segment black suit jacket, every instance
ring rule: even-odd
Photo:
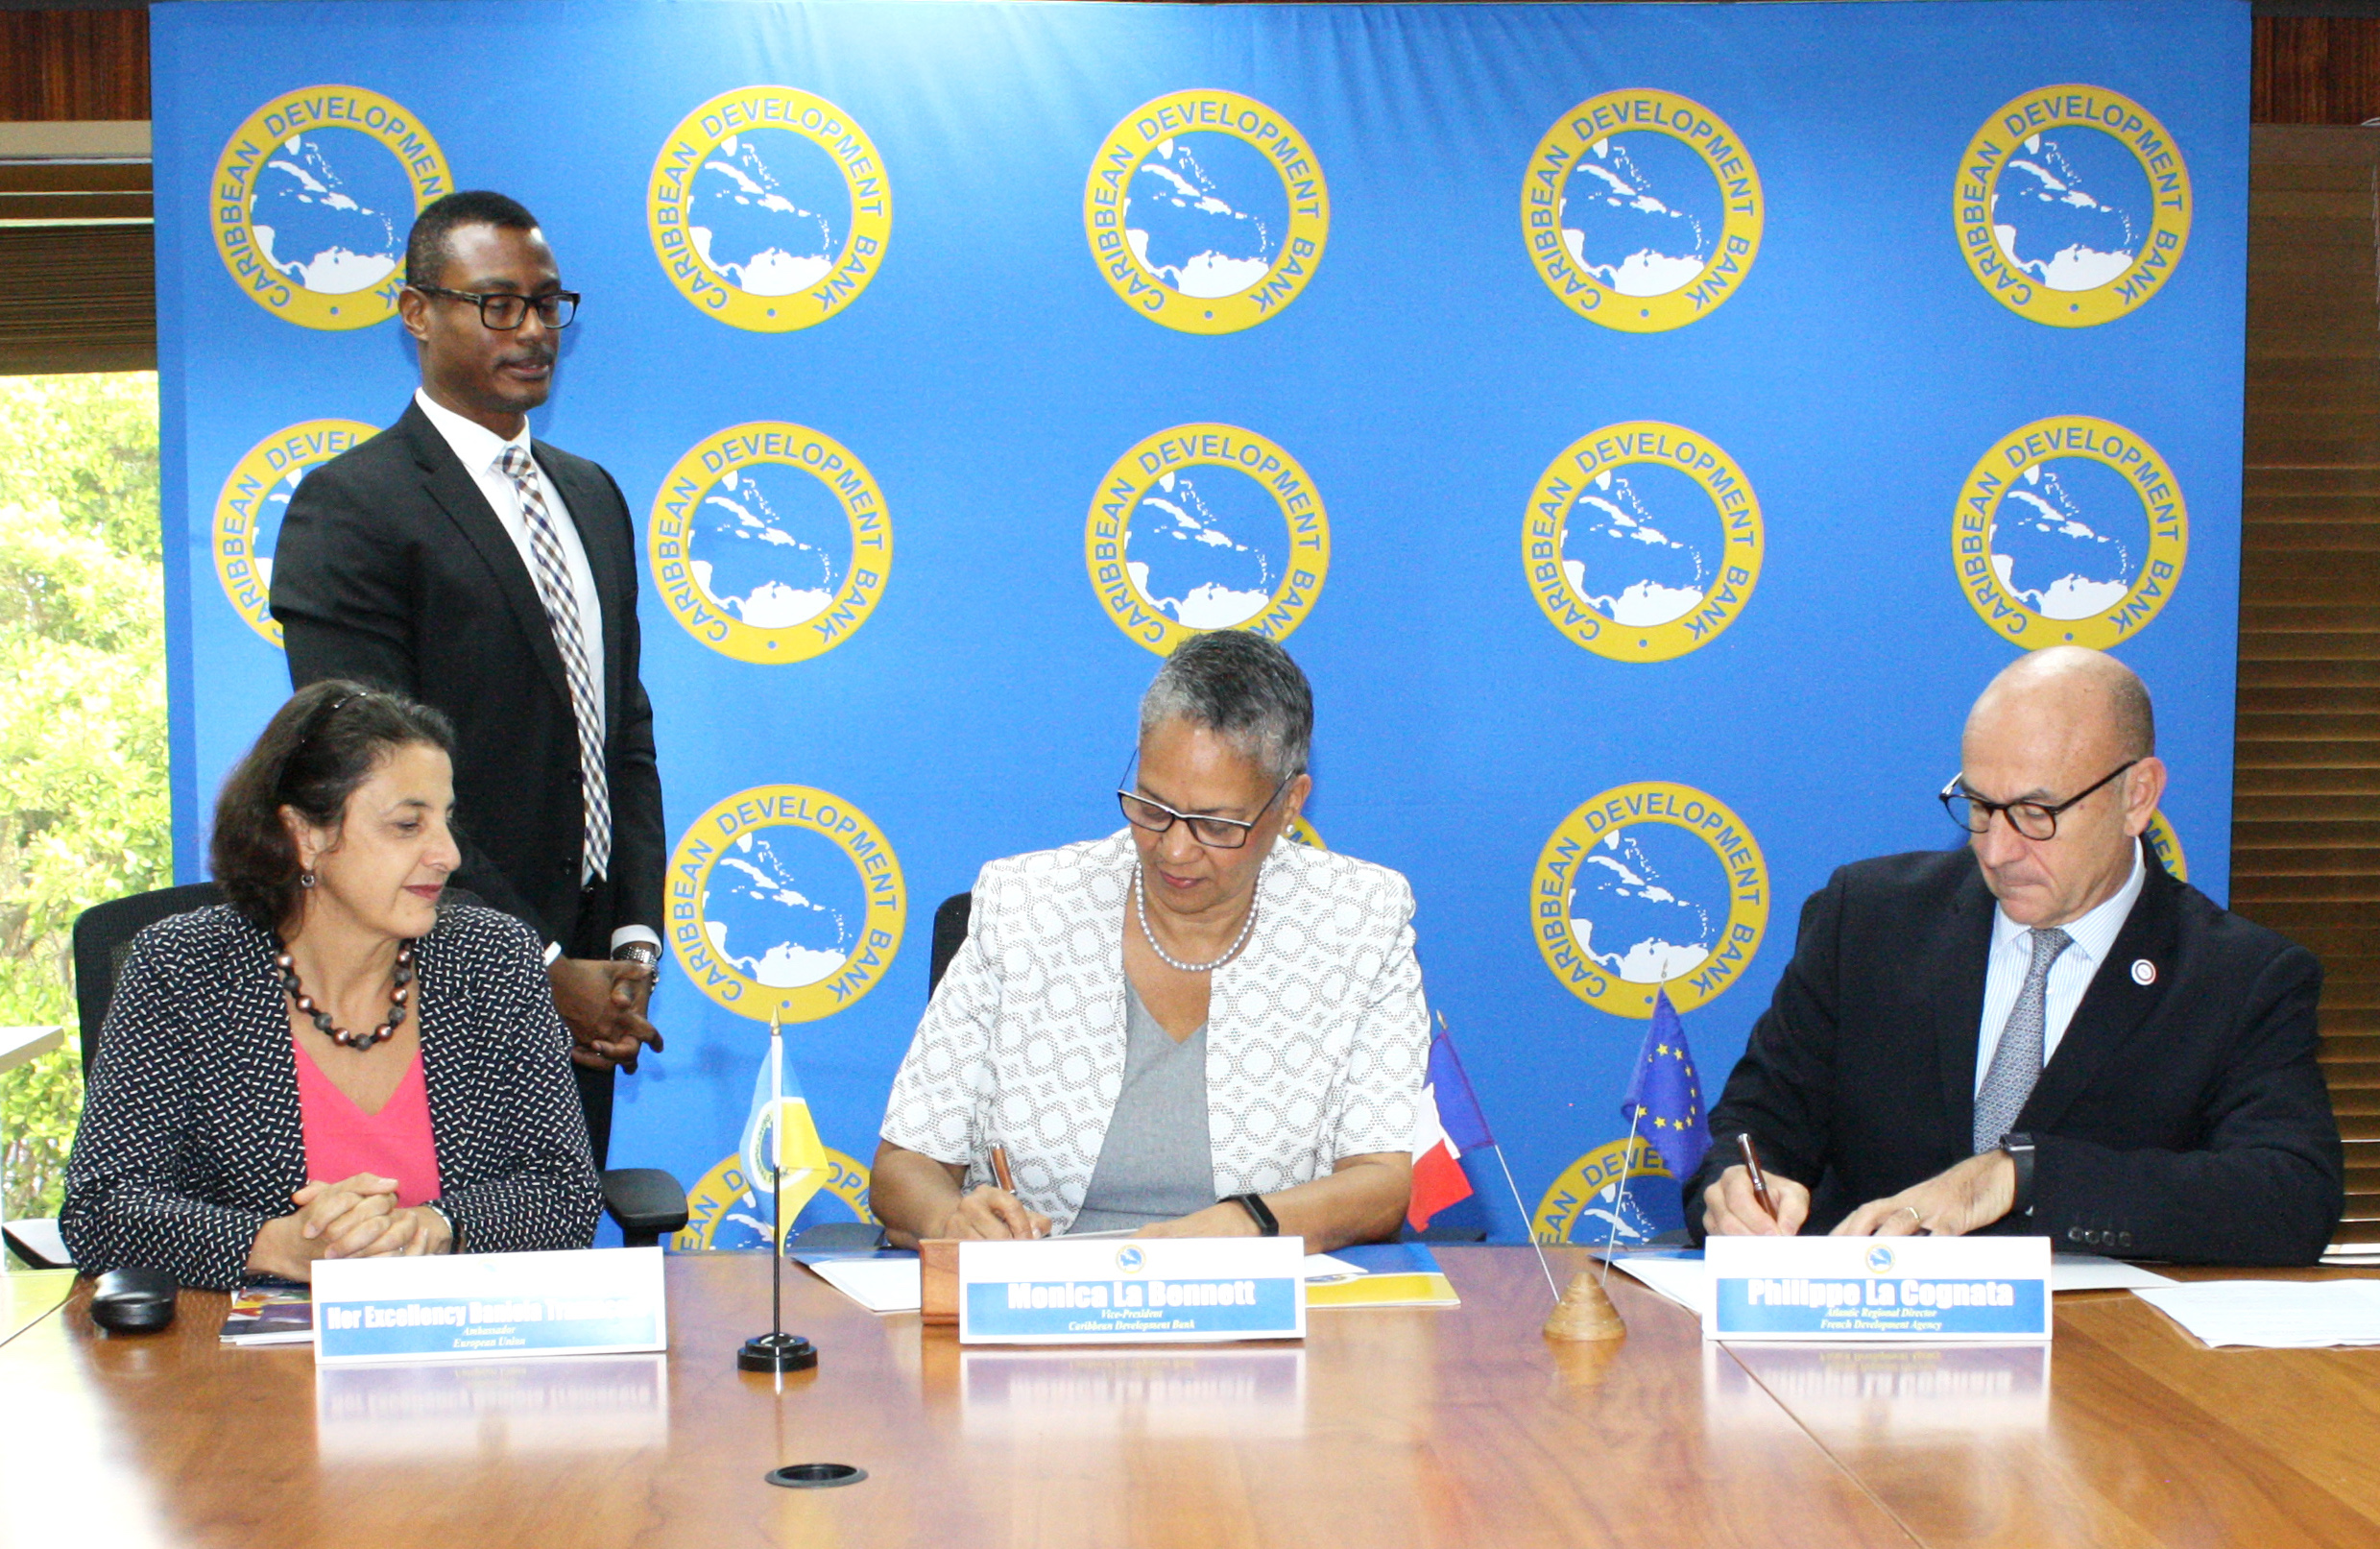
[[[2343,1214],[2343,1148],[2315,1052],[2320,967],[2307,951],[2224,909],[2149,859],[2144,887],[2013,1128],[2033,1134],[2037,1148],[2031,1216],[2008,1218],[1996,1230],[2051,1236],[2057,1247],[2131,1257],[2238,1264],[2312,1263]],[[1826,1231],[1861,1203],[1892,1195],[1945,1170],[1972,1153],[1973,1093],[1994,902],[1970,853],[1963,849],[1882,858],[1843,867],[1804,906],[1794,956],[1710,1119],[1716,1145],[1685,1190],[1689,1224],[1700,1237],[1703,1189],[1734,1159],[1736,1134],[1750,1131],[1767,1167],[1814,1189],[1809,1232]],[[2145,960],[2155,972],[2145,985],[2133,966]]]
[[[417,403],[392,428],[313,471],[292,496],[275,553],[270,607],[283,627],[293,685],[338,677],[394,690],[441,710],[454,721],[460,742],[454,769],[465,862],[453,881],[568,949],[576,936],[601,935],[634,923],[661,932],[666,841],[649,701],[641,683],[635,539],[627,504],[600,466],[539,442],[533,453],[575,522],[600,599],[609,785],[613,827],[610,920],[579,920],[584,814],[575,717],[550,623],[518,551],[472,478]]]

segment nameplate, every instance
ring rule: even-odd
[[[1171,1343],[1304,1338],[1306,1316],[1303,1238],[1281,1238],[1046,1240],[1030,1242],[962,1242],[958,1247],[959,1336],[962,1343],[1030,1344]]]
[[[1869,1342],[2032,1342],[2051,1338],[2051,1246],[2047,1237],[1711,1237],[1706,1244],[1705,1337],[1719,1341]]]
[[[327,1364],[427,1360],[518,1358],[524,1355],[642,1353],[667,1348],[661,1249],[658,1247],[541,1252],[321,1260],[312,1269],[317,1363]]]

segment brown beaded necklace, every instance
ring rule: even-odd
[[[385,1020],[371,1031],[359,1033],[337,1028],[328,1010],[317,1004],[302,989],[291,954],[277,938],[275,960],[283,987],[301,1012],[311,1018],[319,1030],[343,1047],[365,1051],[394,1036],[405,1018],[414,973],[414,942],[402,942],[397,955],[391,996],[391,1007]]]

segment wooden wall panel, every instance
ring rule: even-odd
[[[2232,875],[2232,907],[2301,942],[2322,958],[2326,979],[2320,1012],[2321,1053],[2348,1150],[2350,1200],[2343,1239],[2380,1242],[2380,129],[2260,124],[2252,133],[2240,658]]]
[[[82,120],[146,120],[150,117],[148,23],[146,10],[0,11],[0,123]]]

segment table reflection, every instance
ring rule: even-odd
[[[1903,1436],[1941,1430],[1960,1433],[2039,1431],[2047,1425],[2049,1403],[2051,1345],[1875,1346],[1733,1345],[1724,1348],[1767,1392],[1815,1431],[1888,1429]]]
[[[1258,1438],[1288,1438],[1304,1434],[1306,1408],[1306,1350],[1297,1348],[1113,1350],[1038,1348],[961,1351],[960,1385],[965,1429],[972,1434]]]
[[[424,1363],[380,1366],[317,1367],[316,1389],[319,1454],[324,1461],[622,1450],[666,1445],[669,1435],[666,1357],[655,1355],[559,1358],[536,1361]]]

